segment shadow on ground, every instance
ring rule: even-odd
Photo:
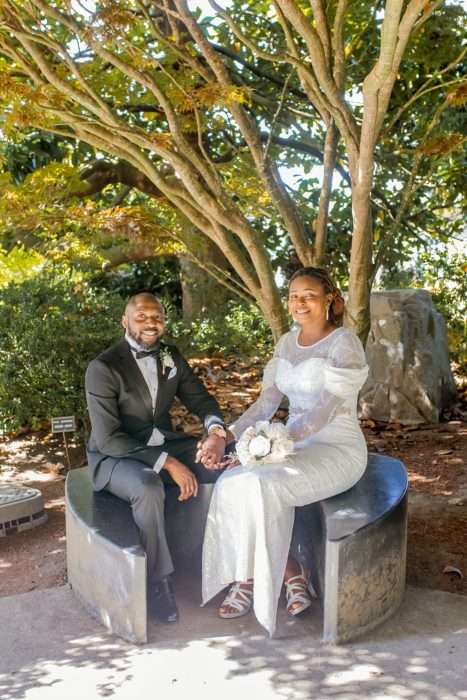
[[[106,633],[100,625],[87,616],[67,586],[0,599],[1,638],[0,643],[0,697],[4,700],[49,700],[105,698],[136,700],[153,697],[172,700],[194,697],[240,700],[242,692],[258,700],[316,698],[391,700],[410,698],[417,700],[467,700],[467,600],[463,597],[436,591],[408,589],[403,605],[396,615],[381,627],[356,642],[338,647],[320,644],[320,614],[318,604],[298,621],[288,619],[285,611],[281,610],[278,638],[268,639],[252,615],[233,622],[223,621],[217,617],[215,604],[199,609],[196,582],[178,582],[181,622],[170,627],[150,624],[148,645],[135,646]]]

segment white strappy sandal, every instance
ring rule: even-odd
[[[311,597],[316,598],[317,596],[310,580],[306,581],[305,573],[302,566],[300,566],[300,574],[295,575],[284,581],[287,605],[287,611],[294,616],[298,615],[310,607],[311,603]]]
[[[218,612],[219,616],[224,619],[231,619],[243,616],[249,612],[252,606],[253,598],[253,588],[246,584],[248,582],[235,582],[231,587]],[[228,612],[223,612],[223,608],[228,606],[235,610]]]

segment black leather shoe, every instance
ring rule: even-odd
[[[178,610],[170,579],[168,577],[157,582],[149,594],[148,607],[149,614],[161,622],[168,623],[178,622]]]

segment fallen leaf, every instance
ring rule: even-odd
[[[449,565],[447,565],[443,570],[442,574],[453,574],[457,575],[461,579],[465,578],[464,577],[462,572],[459,568]]]

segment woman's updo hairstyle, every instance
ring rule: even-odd
[[[299,277],[308,277],[316,280],[320,283],[324,290],[325,294],[332,294],[332,299],[329,309],[329,316],[328,320],[334,325],[338,326],[342,325],[345,306],[345,303],[341,292],[332,279],[328,271],[324,268],[310,267],[299,268],[292,276],[289,281],[289,289],[292,282]]]

